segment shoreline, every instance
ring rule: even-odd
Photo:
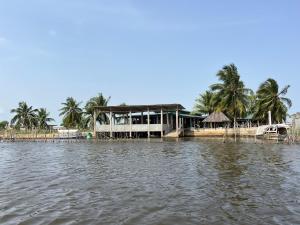
[[[9,132],[0,134],[0,141],[3,142],[31,142],[29,141],[36,142],[41,142],[70,141],[98,140],[122,140],[122,137],[121,139],[113,138],[97,139],[93,137],[88,140],[84,135],[76,138],[60,138],[57,133],[36,133],[38,132],[30,133],[21,133]],[[202,129],[197,129],[185,131],[178,137],[166,136],[162,137],[154,137],[149,139],[161,139],[169,140],[189,138],[202,138],[223,139],[223,140],[227,139],[234,138],[235,134],[234,128],[223,129],[219,128],[213,129],[215,128],[200,128]],[[257,127],[253,127],[249,128],[236,128],[236,135],[238,139],[247,138],[256,139],[256,133]],[[149,138],[124,138],[123,140],[134,140],[148,139]],[[300,136],[295,136],[294,142],[299,144],[300,140]],[[81,133],[87,133],[86,132]]]

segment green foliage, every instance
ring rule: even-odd
[[[221,111],[231,118],[243,117],[247,114],[247,109],[249,98],[248,100],[248,95],[252,90],[245,88],[244,82],[240,80],[240,76],[238,72],[237,67],[233,64],[229,65],[225,65],[222,70],[217,73],[217,76],[221,82],[211,86],[212,91],[216,92],[216,97],[215,106],[217,111]]]
[[[257,97],[255,93],[251,90],[248,96],[247,114],[248,115],[253,115],[255,112],[257,100]]]
[[[6,129],[9,124],[9,122],[7,121],[1,121],[0,124],[0,130],[2,130]]]
[[[49,117],[50,114],[45,108],[41,108],[37,110],[37,114],[36,116],[38,128],[42,130],[48,130],[49,128],[49,127],[48,123],[54,121],[54,119]]]
[[[86,103],[84,113],[85,116],[82,119],[82,126],[86,128],[93,128],[94,112],[94,108],[97,107],[103,106],[107,106],[109,101],[110,101],[110,97],[104,97],[102,93],[99,93],[97,96],[93,97]],[[105,123],[108,119],[109,118],[105,115],[107,114],[100,113],[96,115],[96,121],[100,123]]]
[[[12,118],[11,123],[13,125],[17,128],[21,128],[22,127],[26,129],[31,129],[36,127],[37,126],[37,122],[36,117],[37,110],[32,107],[33,106],[28,106],[26,102],[20,102],[18,107],[15,109],[13,109],[10,111],[16,115]]]
[[[277,82],[273,79],[269,78],[269,79],[262,83],[259,88],[257,92],[257,99],[256,103],[257,105],[255,110],[254,117],[259,120],[265,122],[267,122],[268,118],[268,111],[271,111],[272,115],[272,120],[278,123],[280,123],[284,120],[286,119],[287,114],[288,110],[292,105],[292,101],[288,98],[284,97],[287,93],[290,87],[289,85],[285,86],[282,90],[279,90],[279,87]]]
[[[289,85],[280,90],[276,81],[271,78],[262,83],[256,93],[249,89],[245,88],[243,81],[241,81],[237,68],[233,63],[229,65],[225,65],[217,74],[217,76],[221,82],[216,84],[211,85],[211,90],[207,91],[196,99],[195,112],[209,114],[215,111],[221,111],[231,118],[235,119],[239,117],[244,117],[247,115],[253,115],[254,119],[264,123],[268,122],[268,111],[272,111],[272,119],[278,123],[280,123],[286,119],[288,110],[292,105],[292,101],[288,98],[284,97],[287,93],[290,86]]]
[[[70,97],[69,96],[66,100],[66,102],[62,103],[63,107],[59,110],[61,111],[60,116],[63,116],[63,126],[65,126],[67,128],[80,128],[82,121],[82,117],[83,111],[80,107],[80,105],[81,103],[76,101],[74,98]]]
[[[206,91],[205,93],[200,95],[196,100],[196,103],[194,107],[194,113],[204,114],[208,115],[215,111],[216,109],[216,95],[214,92],[210,91]]]

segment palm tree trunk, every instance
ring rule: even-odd
[[[236,92],[234,95],[234,129],[235,141],[235,143],[237,139],[236,128]]]
[[[234,129],[235,141],[235,143],[237,138],[236,129],[236,115],[234,118]]]

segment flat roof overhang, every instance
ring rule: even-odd
[[[154,111],[154,112],[162,110],[165,111],[173,111],[186,109],[180,104],[156,104],[154,105],[136,105],[116,106],[108,106],[94,107],[94,109],[99,111],[100,112],[108,113],[107,112],[123,113],[132,112],[132,113],[137,112],[145,112],[149,110],[150,111]]]

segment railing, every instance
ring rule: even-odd
[[[112,130],[112,132],[131,132],[129,131],[136,132],[147,132],[148,130],[148,124],[136,124],[128,125],[130,124],[127,124],[123,125],[111,125],[113,126],[107,125],[97,125],[96,130],[98,132],[110,132],[111,128]],[[160,132],[162,127],[161,124],[150,124],[149,127],[149,131],[154,132]],[[163,130],[165,131],[169,129],[168,126],[169,125],[164,124],[163,126]]]

